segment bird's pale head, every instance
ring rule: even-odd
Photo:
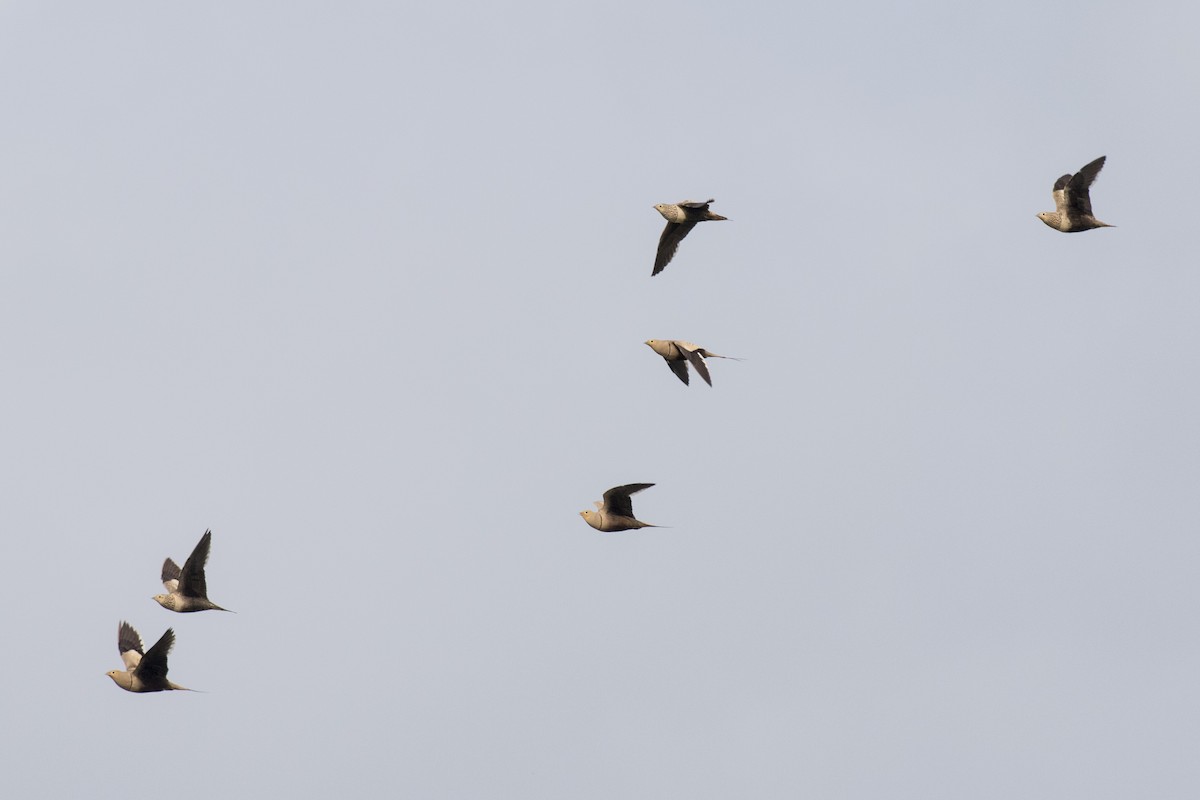
[[[128,691],[132,691],[132,677],[129,672],[115,670],[111,670],[106,673],[119,687]]]
[[[601,524],[597,512],[589,510],[579,511],[580,516],[592,527],[599,529]]]
[[[670,222],[683,222],[684,216],[678,206],[671,204],[661,204],[655,204],[654,208],[666,219]]]
[[[670,359],[678,355],[671,340],[657,340],[651,339],[643,342],[648,346],[656,353],[665,358]]]
[[[154,600],[161,606],[169,610],[174,610],[175,606],[175,600],[174,596],[167,594],[159,594],[152,597],[153,601]]]
[[[1059,217],[1058,212],[1041,212],[1036,215],[1039,219],[1049,226],[1057,229],[1059,226]]]

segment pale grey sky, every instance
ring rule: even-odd
[[[138,790],[191,798],[377,796],[423,798],[912,798],[1195,798],[1200,790],[1200,580],[1200,276],[1195,251],[1200,9],[1189,3],[426,3],[0,3],[0,208],[4,535],[0,541],[6,627],[0,791],[5,797],[119,798]],[[206,692],[132,696],[109,682],[122,618],[151,643],[174,626],[171,680]],[[210,596],[239,614],[173,615],[152,602],[163,557],[182,559],[211,527]],[[1119,227],[1065,236],[1039,223],[1055,178],[1108,155],[1091,195],[1098,217]],[[708,198],[731,221],[697,227],[663,275],[650,279],[663,202]],[[577,516],[610,485],[656,482],[634,500],[639,517],[671,528],[600,535]],[[747,361],[710,363],[715,386],[679,384],[643,340],[680,337]]]

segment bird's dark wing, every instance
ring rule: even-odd
[[[1089,188],[1104,165],[1106,157],[1102,156],[1082,168],[1070,180],[1065,189],[1065,201],[1071,214],[1092,215],[1092,208],[1090,200]]]
[[[692,366],[705,381],[710,386],[712,386],[710,375],[706,365],[702,357],[698,351],[694,350],[690,350],[681,347],[681,349]]]
[[[123,653],[131,651],[143,654],[143,645],[139,635],[135,629],[128,623],[123,621],[119,624],[118,645],[119,653]]]
[[[707,210],[709,204],[715,201],[710,198],[709,200],[701,202],[702,201],[684,201],[676,204],[680,207],[697,210]]]
[[[173,580],[178,580],[181,573],[179,566],[171,559],[167,558],[163,563],[161,579],[163,583]]]
[[[664,269],[674,256],[680,242],[695,226],[695,222],[674,223],[668,222],[661,235],[652,275],[656,275]]]
[[[1061,215],[1065,215],[1067,210],[1065,195],[1066,189],[1072,177],[1069,173],[1057,179],[1052,190],[1052,195],[1055,205],[1055,211]]]
[[[139,679],[144,683],[152,685],[164,681],[168,672],[167,657],[174,643],[175,637],[173,630],[169,628],[142,658],[135,671]]]
[[[207,530],[202,537],[191,554],[186,561],[180,573],[178,590],[180,594],[187,597],[202,598],[207,598],[206,583],[204,569],[209,553],[211,541],[211,531]]]
[[[639,484],[631,484],[614,487],[605,492],[603,496],[604,509],[606,513],[629,517],[633,517],[631,495],[655,485],[651,483],[643,483]]]
[[[671,370],[685,385],[689,385],[689,377],[686,360],[665,361]]]

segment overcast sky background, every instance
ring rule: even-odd
[[[1,793],[10,797],[170,797],[655,798],[1195,798],[1200,790],[1200,493],[1200,268],[1196,254],[1200,8],[1193,3],[678,3],[174,3],[0,2],[0,334],[3,338],[1,580],[9,654],[4,658]],[[150,644],[173,625],[172,680],[206,693],[125,694],[110,682],[122,618]],[[206,528],[213,529],[209,595],[238,614],[171,615],[152,602],[163,557],[184,560]],[[1065,236],[1038,222],[1055,179],[1103,154],[1109,160],[1091,192],[1097,217],[1118,227]],[[711,197],[730,221],[697,227],[662,275],[649,276],[662,221],[653,204]],[[578,518],[609,486],[654,481],[634,502],[638,517],[670,528],[600,535]],[[645,339],[679,337],[748,361],[710,361],[715,386],[680,384]]]

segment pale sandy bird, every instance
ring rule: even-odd
[[[167,679],[168,666],[167,657],[174,643],[175,635],[169,627],[148,652],[143,652],[142,640],[136,630],[123,620],[119,625],[118,648],[127,670],[111,670],[106,674],[121,688],[129,692],[142,693],[176,690],[193,691],[184,687],[174,684]]]
[[[1078,232],[1101,227],[1116,227],[1095,219],[1093,215],[1089,192],[1089,188],[1104,165],[1106,157],[1102,156],[1083,167],[1074,175],[1063,175],[1055,182],[1052,193],[1056,208],[1054,212],[1042,212],[1037,215],[1045,224],[1062,232]]]
[[[664,269],[674,256],[680,242],[700,221],[724,221],[728,218],[710,212],[708,206],[715,200],[711,199],[703,202],[693,201],[682,201],[676,204],[658,204],[654,207],[667,221],[667,225],[662,232],[652,273],[656,275]]]
[[[155,595],[153,599],[166,609],[182,613],[210,610],[230,611],[211,602],[207,596],[205,568],[209,553],[211,541],[211,530],[206,531],[181,569],[168,557],[163,564],[161,578],[168,593]]]
[[[742,360],[716,354],[692,343],[679,340],[656,340],[652,339],[645,342],[652,350],[664,358],[669,368],[685,385],[689,384],[688,363],[692,366],[708,385],[712,385],[711,377],[703,358],[714,357],[732,360]]]
[[[604,532],[612,532],[658,526],[639,521],[633,515],[631,495],[655,485],[651,483],[640,483],[613,487],[604,493],[602,502],[595,502],[596,511],[587,510],[578,512],[591,527]]]

